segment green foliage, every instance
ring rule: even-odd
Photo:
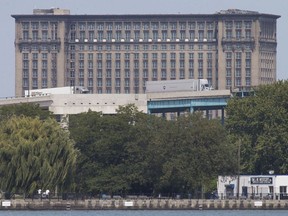
[[[42,119],[46,119],[50,117],[52,117],[52,115],[48,110],[44,110],[40,108],[38,104],[22,103],[20,104],[19,104],[3,106],[0,107],[0,121],[11,117],[14,115],[18,116],[25,115],[23,116],[28,116],[33,118],[35,117],[39,117],[42,121]]]
[[[32,193],[40,188],[53,190],[57,185],[59,188],[68,187],[71,180],[72,173],[76,159],[77,153],[74,147],[73,141],[69,139],[69,136],[67,132],[60,128],[59,124],[54,120],[49,118],[44,121],[39,120],[39,118],[34,118],[22,116],[21,117],[13,116],[8,119],[2,121],[0,127],[0,167],[1,179],[0,184],[2,190],[12,192],[19,192]]]
[[[241,167],[242,173],[249,174],[266,174],[269,170],[273,170],[278,174],[286,174],[288,170],[288,161],[287,157],[288,141],[288,81],[280,81],[272,85],[264,85],[255,90],[255,96],[241,99],[235,98],[229,101],[227,109],[228,118],[226,122],[226,125],[231,135],[231,142],[236,143],[241,139]]]
[[[233,172],[234,165],[233,150],[227,141],[226,134],[219,121],[208,121],[200,115],[192,115],[184,116],[175,121],[166,121],[165,119],[139,112],[133,104],[127,106],[119,107],[117,115],[107,116],[100,113],[90,111],[78,115],[70,116],[69,130],[72,138],[76,141],[76,145],[80,152],[80,156],[77,162],[77,190],[82,191],[96,193],[104,192],[113,194],[126,193],[174,193],[182,191],[193,190],[204,185],[211,186],[211,178],[215,178],[219,173],[223,174]]]

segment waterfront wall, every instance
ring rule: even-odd
[[[187,199],[139,199],[112,199],[106,200],[102,199],[80,200],[27,200],[16,199],[14,200],[2,200],[0,210],[119,210],[123,209],[128,210],[128,209],[135,210],[206,210],[216,210],[239,209],[284,209],[288,210],[288,200],[209,200]]]

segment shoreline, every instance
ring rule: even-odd
[[[1,200],[0,212],[2,210],[288,210],[288,200],[213,200],[191,199],[142,199],[111,199],[107,200],[103,199],[75,200],[62,200],[52,199],[42,200],[17,199],[13,200]]]

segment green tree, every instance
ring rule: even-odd
[[[50,117],[52,117],[52,113],[47,110],[45,110],[41,109],[39,105],[35,103],[20,103],[22,104],[18,104],[3,106],[0,107],[0,121],[11,117],[14,115],[18,116],[25,115],[23,116],[35,117],[39,117],[41,120],[46,119]]]
[[[227,141],[227,136],[225,130],[218,120],[210,120],[203,118],[201,113],[195,113],[193,114],[179,117],[177,121],[173,122],[174,125],[171,130],[166,132],[166,139],[167,159],[164,164],[163,171],[164,175],[161,177],[162,183],[170,193],[191,191],[190,192],[200,190],[210,190],[211,181],[216,179],[219,174],[233,173],[236,165],[233,156],[233,149]]]
[[[60,190],[70,186],[74,167],[76,161],[77,151],[75,150],[73,141],[69,137],[67,131],[64,131],[55,120],[49,118],[43,121],[38,118],[12,116],[12,117],[1,122],[0,129],[0,173],[1,179],[0,184],[2,191],[32,193],[40,188],[53,190],[58,186]]]
[[[270,85],[263,85],[255,90],[255,96],[243,98],[237,98],[231,99],[228,103],[227,110],[228,118],[226,122],[227,128],[231,135],[231,142],[233,142],[241,148],[241,172],[247,174],[266,174],[269,170],[273,170],[278,174],[286,174],[288,170],[288,160],[287,156],[288,142],[288,81],[280,81]]]

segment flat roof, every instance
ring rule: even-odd
[[[167,18],[198,18],[205,17],[205,18],[209,17],[213,18],[224,17],[250,17],[248,16],[255,17],[259,17],[263,16],[266,17],[275,18],[276,19],[282,17],[278,15],[277,15],[262,13],[260,13],[256,11],[250,11],[235,9],[230,9],[226,10],[222,10],[218,12],[209,14],[180,14],[182,13],[176,14],[121,14],[87,14],[77,15],[69,14],[71,15],[63,14],[59,14],[55,15],[51,14],[19,14],[11,15],[12,17],[16,19],[21,18],[56,18],[69,19],[73,18],[78,19],[113,19],[111,20],[120,19],[140,19]],[[41,9],[44,10],[46,9]]]

